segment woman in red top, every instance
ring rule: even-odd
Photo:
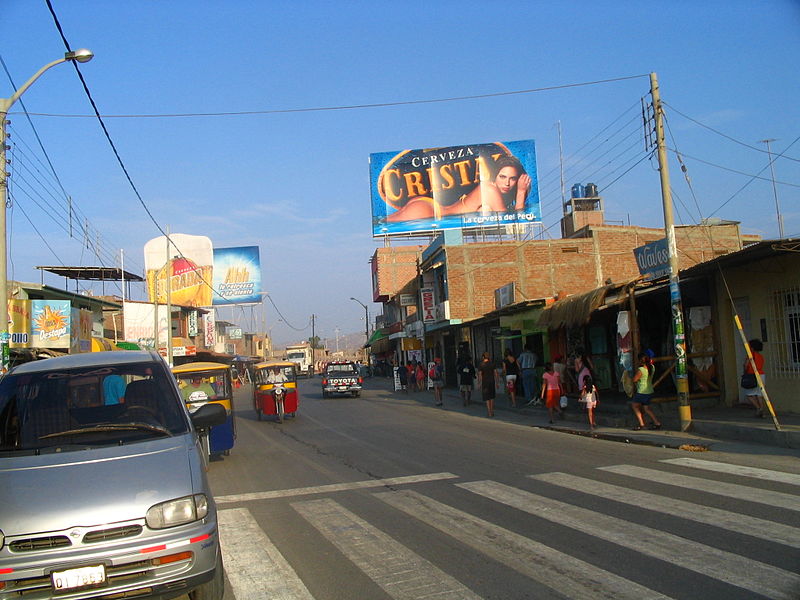
[[[542,386],[542,397],[548,410],[550,424],[554,423],[554,410],[560,416],[562,412],[560,408],[560,398],[562,394],[562,389],[559,372],[554,371],[553,364],[549,362],[545,364],[545,371],[543,375]]]
[[[763,349],[763,344],[760,339],[756,338],[748,342],[755,365],[763,384],[765,383],[764,366],[764,356],[760,353]],[[756,409],[756,417],[763,418],[763,400],[761,388],[757,386],[755,388],[747,389],[743,388],[747,399]],[[744,372],[753,374],[753,369],[752,364],[748,358],[745,358],[744,365]]]

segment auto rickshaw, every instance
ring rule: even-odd
[[[229,455],[236,436],[235,422],[233,412],[233,400],[231,380],[231,367],[226,364],[210,362],[192,362],[173,367],[172,371],[176,378],[183,398],[190,413],[210,402],[220,404],[226,409],[227,417],[225,423],[212,427],[208,436],[208,450],[210,455],[220,454]]]
[[[278,421],[282,423],[285,415],[295,416],[299,402],[299,393],[297,385],[297,378],[296,365],[288,361],[268,361],[259,363],[254,366],[253,404],[258,420],[262,420],[262,415],[276,415]]]

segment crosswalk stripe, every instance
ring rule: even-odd
[[[305,495],[310,495],[352,490],[427,482],[440,480],[457,478],[458,476],[446,473],[436,473],[369,480],[281,490],[277,490],[239,494],[215,496],[215,503],[221,504],[235,503],[249,501],[281,498]]]
[[[635,506],[645,507],[650,510],[698,522],[793,547],[800,548],[800,529],[771,521],[733,512],[639,491],[597,481],[556,472],[529,476],[532,478],[576,491]]]
[[[796,511],[800,511],[800,501],[796,495],[753,488],[741,485],[688,476],[629,465],[615,465],[598,468],[601,470],[663,484],[667,484],[737,499]]]
[[[528,577],[570,598],[578,600],[612,599],[649,600],[664,599],[668,597],[636,583],[511,531],[412,491],[403,490],[396,492],[383,492],[374,494],[379,499],[417,519],[453,537],[468,546],[483,553]]]
[[[296,502],[291,505],[360,569],[383,589],[391,597],[399,600],[433,598],[437,600],[479,600],[480,597],[429,562],[329,498]]]
[[[225,564],[225,572],[237,599],[256,600],[268,599],[287,600],[313,600],[313,597],[291,567],[268,537],[263,531],[247,509],[241,508],[218,510],[220,538]]]
[[[789,572],[779,568],[654,529],[514,488],[492,481],[457,483],[460,487],[507,505],[652,557],[777,600],[782,599],[796,599],[796,593],[800,586],[800,575]]]
[[[748,477],[796,485],[800,485],[800,474],[796,474],[771,470],[698,459],[686,458],[663,459],[662,462],[670,464]]]

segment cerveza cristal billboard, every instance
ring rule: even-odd
[[[535,156],[535,145],[533,139],[509,142],[493,142],[457,146],[375,153],[370,155],[370,174],[373,232],[374,237],[406,233],[535,222],[541,219]]]

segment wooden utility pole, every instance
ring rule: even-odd
[[[674,228],[673,212],[663,120],[663,113],[656,73],[650,74],[651,89],[656,133],[658,159],[661,187],[665,230],[669,253],[670,292],[675,354],[676,360],[675,370],[679,415],[682,432],[690,429],[692,420],[688,386],[688,374],[682,304],[679,283],[679,268]]]

